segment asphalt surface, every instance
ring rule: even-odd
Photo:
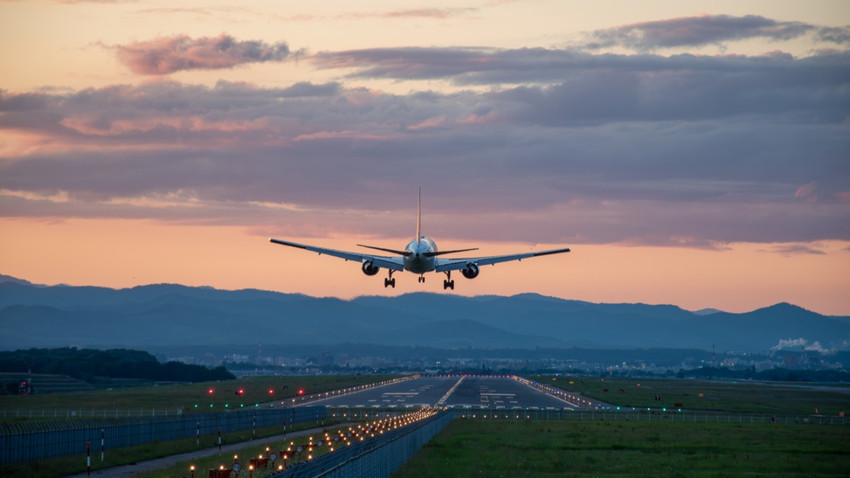
[[[329,407],[368,408],[412,408],[428,406],[502,408],[507,409],[548,409],[576,408],[573,404],[540,391],[509,377],[444,376],[442,377],[423,377],[364,391],[307,403],[304,405],[323,405]]]

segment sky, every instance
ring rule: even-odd
[[[396,289],[383,288],[384,272],[369,278],[353,263],[268,243],[269,236],[356,252],[360,243],[399,249],[415,235],[418,187],[422,187],[423,231],[444,250],[477,247],[482,256],[570,246],[572,253],[484,267],[474,281],[457,276],[455,295],[535,293],[591,302],[636,302],[743,312],[786,301],[823,314],[850,315],[850,6],[846,1],[499,1],[258,1],[0,1],[0,273],[39,283],[130,287],[158,282],[233,289],[254,288],[345,299],[360,296],[442,291],[442,275],[429,274],[423,285],[411,274],[396,275]]]

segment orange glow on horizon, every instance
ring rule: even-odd
[[[774,251],[775,244],[732,244],[724,251],[685,248],[566,244],[536,245],[533,250],[570,246],[572,253],[482,267],[480,277],[470,281],[455,273],[456,291],[442,291],[443,274],[426,273],[426,284],[419,284],[412,273],[396,273],[397,289],[383,289],[384,270],[372,278],[361,273],[358,264],[268,243],[268,237],[249,232],[243,227],[168,224],[144,220],[123,220],[77,219],[54,222],[26,219],[1,219],[0,273],[42,284],[88,285],[121,288],[157,283],[177,283],[190,286],[209,286],[230,290],[251,288],[347,299],[363,295],[398,295],[415,291],[464,295],[510,295],[529,292],[568,299],[609,303],[632,302],[673,304],[689,310],[711,307],[733,312],[743,312],[785,301],[828,315],[850,315],[850,286],[845,272],[850,269],[850,244],[843,242],[817,243],[826,254],[782,254]],[[356,237],[328,239],[285,237],[293,241],[357,252],[357,242],[393,248],[403,246],[408,238],[382,239]],[[532,251],[528,244],[466,242],[434,237],[441,249],[479,247],[478,255],[489,255]]]

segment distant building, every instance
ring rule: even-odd
[[[797,369],[799,365],[798,364],[798,358],[797,354],[787,353],[783,355],[783,364],[784,368],[791,369]]]

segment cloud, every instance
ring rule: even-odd
[[[225,33],[216,37],[191,38],[185,35],[158,38],[152,40],[111,47],[115,52],[118,60],[135,73],[145,75],[163,75],[185,70],[204,69],[224,69],[248,63],[284,61],[292,54],[286,43],[268,44],[262,41],[239,41]]]
[[[588,40],[583,46],[590,49],[598,49],[618,46],[643,51],[648,51],[663,48],[686,47],[723,44],[724,42],[757,38],[765,38],[776,41],[792,39],[811,34],[821,41],[843,44],[847,44],[850,36],[848,27],[821,27],[801,22],[779,21],[755,15],[738,16],[722,15],[701,15],[638,23],[594,31],[588,34]]]
[[[501,100],[496,102],[508,108],[489,114],[507,115],[545,124],[582,124],[612,121],[650,121],[693,120],[764,115],[805,117],[809,121],[840,123],[846,119],[850,104],[846,86],[850,83],[850,53],[829,54],[797,59],[784,55],[719,57],[593,54],[567,49],[515,49],[511,50],[452,48],[381,48],[316,54],[309,59],[320,69],[346,69],[349,78],[386,78],[398,80],[446,79],[458,85],[483,85],[500,89],[491,94]]]
[[[408,236],[410,222],[387,219],[408,216],[411,190],[423,183],[435,236],[473,239],[488,237],[520,241],[647,244],[721,248],[735,241],[795,244],[775,253],[818,253],[810,242],[850,238],[850,172],[847,168],[850,52],[830,52],[798,59],[778,52],[762,56],[716,56],[632,54],[595,54],[573,48],[381,48],[319,53],[306,58],[313,66],[346,75],[329,83],[301,82],[278,88],[223,81],[212,87],[167,81],[69,91],[53,90],[25,93],[0,91],[0,134],[12,139],[0,145],[0,214],[8,216],[69,217],[134,217],[284,227],[292,231],[314,231],[317,217],[350,233]],[[164,51],[162,58],[178,58],[157,71],[177,71],[187,67],[192,48],[215,53],[214,40],[179,37],[138,44],[140,51]],[[455,84],[456,89],[392,94],[360,86],[375,78],[400,81],[438,79]],[[233,47],[222,49],[222,64],[257,57],[242,52],[244,43],[223,35]],[[262,43],[257,51],[273,49]]]
[[[464,15],[478,11],[480,9],[473,7],[466,8],[460,7],[454,8],[416,8],[396,10],[378,14],[366,14],[363,16],[379,16],[383,18],[407,18],[405,17],[420,18],[443,19]]]
[[[771,249],[771,252],[789,256],[802,254],[811,255],[823,255],[827,254],[823,251],[805,244],[788,244],[786,245],[776,246]]]

